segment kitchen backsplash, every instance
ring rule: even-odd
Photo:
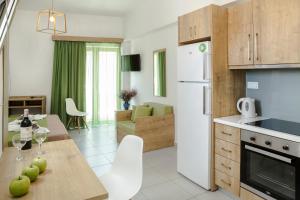
[[[272,70],[248,70],[246,74],[246,82],[258,82],[258,89],[251,89],[247,88],[246,93],[248,97],[256,98],[256,105],[257,113],[262,116],[269,117],[298,122],[300,122],[300,69],[276,69]]]

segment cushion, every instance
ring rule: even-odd
[[[116,123],[118,124],[117,125],[118,127],[123,129],[127,131],[125,132],[128,134],[135,134],[135,123],[132,121],[120,121]]]
[[[136,106],[137,107],[139,106],[132,105],[132,112],[131,117],[131,121],[134,121],[135,115]],[[148,107],[148,105],[138,105],[141,106]]]
[[[169,105],[159,104],[161,103],[155,103],[149,102],[144,104],[145,105],[152,107],[153,107],[153,110],[152,115],[155,116],[164,116],[169,114],[173,114],[173,107]]]
[[[135,110],[134,116],[134,120],[133,120],[135,123],[137,118],[151,116],[153,108],[151,107],[141,106],[137,106]]]
[[[132,108],[131,121],[135,120],[134,119],[136,106],[134,105],[133,104]]]

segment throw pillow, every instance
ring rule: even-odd
[[[133,104],[132,108],[131,121],[134,121],[135,114],[136,106],[134,105]]]
[[[137,106],[135,110],[134,119],[133,121],[136,122],[136,119],[142,117],[151,116],[152,111],[153,109],[152,107],[138,106]]]

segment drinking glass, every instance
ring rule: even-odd
[[[45,154],[44,153],[41,149],[42,143],[46,140],[47,136],[47,133],[45,132],[40,132],[36,130],[34,132],[34,138],[38,144],[39,145],[39,149],[37,153],[39,155]]]
[[[19,134],[17,134],[13,136],[12,139],[13,146],[17,148],[18,150],[18,154],[16,158],[16,160],[20,161],[21,160],[23,159],[23,155],[22,157],[21,152],[22,147],[26,144],[26,139],[20,137],[22,136]]]

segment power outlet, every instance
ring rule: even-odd
[[[247,82],[247,88],[250,89],[259,89],[259,83],[257,82]]]

